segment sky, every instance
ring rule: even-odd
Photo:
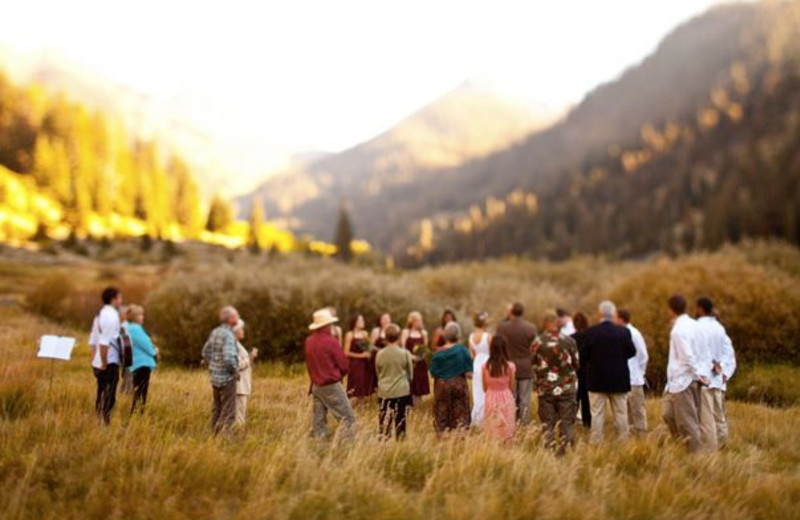
[[[478,78],[509,97],[554,108],[577,103],[591,88],[613,79],[652,52],[663,37],[676,26],[718,2],[711,0],[551,0],[547,1],[355,0],[217,1],[138,0],[132,3],[103,0],[27,0],[4,6],[0,42],[18,51],[54,51],[98,74],[152,96],[177,115],[231,150],[241,150],[238,167],[269,170],[286,161],[291,154],[313,150],[339,151],[374,136],[417,109],[470,78]]]

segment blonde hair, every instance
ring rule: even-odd
[[[413,311],[408,314],[406,325],[406,328],[410,329],[413,325],[414,320],[418,320],[420,324],[420,329],[424,328],[424,324],[421,312]]]
[[[125,316],[128,321],[136,321],[140,317],[144,317],[144,309],[142,306],[135,304],[130,304],[125,310]]]

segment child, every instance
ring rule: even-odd
[[[509,443],[515,434],[516,416],[515,401],[512,391],[514,387],[516,366],[509,361],[505,336],[495,335],[490,342],[489,357],[483,367],[482,376],[482,382],[485,393],[484,427],[487,434],[490,438],[500,438]]]
[[[382,436],[391,438],[392,425],[393,421],[397,440],[404,439],[406,432],[406,410],[412,404],[411,391],[411,383],[414,373],[413,355],[408,350],[399,346],[401,334],[400,328],[394,324],[390,324],[385,330],[385,336],[386,346],[378,352],[375,360],[378,379],[379,415],[379,429]]]

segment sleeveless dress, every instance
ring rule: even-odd
[[[508,440],[514,437],[516,422],[515,399],[509,387],[509,379],[514,376],[516,369],[514,363],[509,363],[506,373],[499,377],[491,377],[485,364],[483,369],[487,372],[487,390],[485,396],[485,407],[484,430],[489,438]]]
[[[428,366],[425,360],[423,359],[414,363],[414,367],[413,378],[411,382],[411,395],[415,397],[430,395],[430,383],[428,373]],[[418,337],[411,337],[410,334],[405,343],[405,348],[413,354],[415,348],[420,345],[425,345],[425,337],[421,335]]]
[[[478,343],[474,343],[472,333],[469,338],[470,346],[476,354],[473,363],[473,370],[472,399],[473,403],[471,415],[471,421],[474,426],[482,426],[484,419],[484,392],[481,377],[483,367],[489,357],[489,344],[488,340],[489,334],[484,331]]]
[[[348,369],[347,392],[349,397],[368,397],[374,392],[376,376],[372,367],[371,358],[354,358],[348,357],[349,369]],[[351,345],[351,351],[357,353],[363,352],[369,342],[363,338],[354,338]]]

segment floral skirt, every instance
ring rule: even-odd
[[[439,433],[457,429],[468,428],[470,424],[470,412],[469,391],[466,379],[463,375],[447,379],[434,379],[434,399],[433,408],[435,429]]]
[[[513,438],[515,432],[516,422],[516,416],[515,400],[511,391],[507,388],[500,390],[491,389],[486,393],[485,400],[485,411],[484,428],[487,435],[490,438],[506,440]]]

